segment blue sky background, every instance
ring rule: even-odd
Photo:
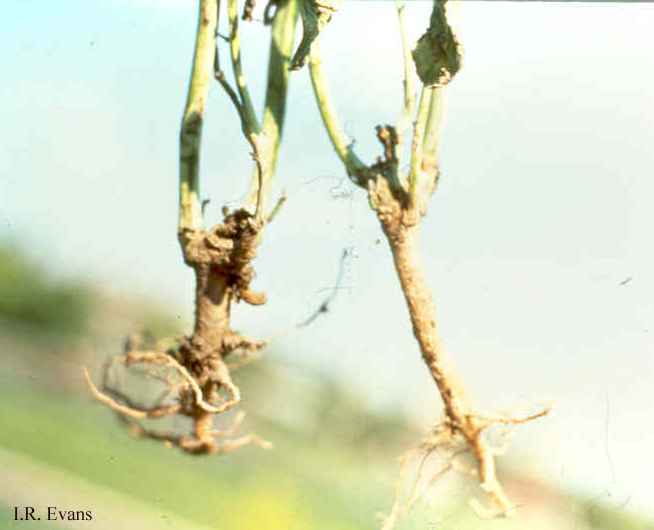
[[[652,510],[654,495],[645,469],[654,438],[651,390],[654,380],[654,255],[651,242],[654,150],[654,107],[653,4],[464,3],[455,4],[454,13],[466,53],[464,69],[448,89],[443,142],[443,175],[423,230],[426,268],[435,293],[444,341],[474,395],[487,411],[532,409],[553,398],[556,408],[551,418],[519,429],[512,452],[529,460],[535,474],[620,505]],[[116,293],[145,295],[188,317],[191,313],[192,277],[181,261],[175,235],[177,216],[177,136],[192,52],[196,2],[179,0],[43,1],[9,0],[0,23],[0,114],[0,238],[22,242],[34,257],[62,277],[82,277]],[[279,363],[310,364],[348,379],[371,408],[400,407],[425,426],[440,410],[431,382],[420,361],[386,247],[363,193],[349,186],[324,134],[312,97],[306,70],[293,74],[287,125],[276,186],[290,195],[286,207],[267,234],[257,265],[257,286],[269,294],[267,309],[236,308],[236,325],[274,339],[272,351]],[[322,47],[335,98],[346,128],[366,160],[378,155],[373,126],[394,121],[401,103],[401,58],[393,3],[349,1],[325,32]],[[251,162],[232,109],[216,85],[209,100],[202,173],[210,220],[217,220],[221,204],[236,204],[246,190]],[[268,33],[257,24],[245,25],[244,61],[257,101],[267,58]],[[317,306],[335,281],[342,250],[354,248],[334,310],[304,333],[287,331]],[[408,21],[414,42],[426,25],[429,3],[409,2]]]

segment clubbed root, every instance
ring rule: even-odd
[[[214,371],[208,374],[211,382],[205,385],[204,392],[194,377],[170,353],[153,351],[130,351],[125,354],[113,357],[104,364],[101,390],[92,381],[88,370],[84,368],[85,379],[92,395],[96,400],[113,410],[134,437],[160,441],[171,447],[176,447],[190,454],[224,454],[248,445],[254,445],[266,449],[271,447],[270,443],[253,434],[236,436],[245,416],[243,412],[237,414],[229,427],[223,430],[217,430],[213,428],[214,417],[231,409],[240,402],[240,391],[233,382],[225,363],[213,361]],[[141,368],[140,373],[146,377],[161,382],[165,388],[153,405],[145,406],[138,404],[116,385],[114,376],[118,365],[128,369]],[[193,427],[190,433],[184,434],[154,430],[143,425],[143,420],[163,418],[181,416],[191,418]],[[225,397],[216,402],[219,388],[224,390]]]
[[[229,411],[241,401],[241,395],[231,376],[231,371],[244,364],[265,346],[265,342],[248,339],[230,328],[231,303],[242,301],[254,305],[266,303],[265,295],[253,291],[249,286],[255,274],[250,262],[255,258],[260,233],[264,223],[243,209],[234,212],[224,211],[224,221],[209,230],[185,230],[179,234],[185,261],[196,274],[196,303],[195,324],[192,335],[179,339],[171,348],[159,343],[145,344],[141,337],[131,337],[126,342],[124,354],[109,359],[104,365],[101,388],[95,386],[86,368],[83,375],[94,398],[114,411],[134,436],[158,440],[192,454],[228,453],[248,444],[268,449],[271,445],[254,434],[235,436],[244,416],[238,415],[231,427],[222,431],[214,430],[213,418]],[[149,406],[140,405],[115,383],[115,372],[119,365],[128,373],[138,373],[163,385],[163,393]],[[191,433],[183,434],[155,431],[145,426],[142,421],[177,416],[189,418],[192,423]]]

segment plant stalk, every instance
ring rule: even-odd
[[[318,38],[312,45],[309,61],[309,69],[313,90],[322,120],[333,147],[345,167],[347,175],[363,181],[362,176],[366,173],[367,167],[355,153],[352,148],[352,143],[347,137],[343,130],[332,102],[327,82],[323,71]]]
[[[297,0],[285,0],[278,3],[272,25],[272,29],[265,98],[261,130],[258,136],[259,157],[261,164],[261,172],[260,179],[256,169],[252,179],[251,190],[249,200],[250,205],[256,203],[258,207],[258,212],[262,214],[270,192],[271,182],[276,169],[285,120],[288,93],[290,69],[290,61],[294,46],[296,28],[299,13]]]
[[[448,418],[465,418],[469,413],[470,408],[453,369],[446,361],[438,333],[435,309],[430,289],[426,280],[417,247],[417,242],[419,235],[419,225],[400,228],[391,232],[382,224],[388,239],[400,285],[407,305],[414,335],[419,345],[422,356],[442,397]]]
[[[202,227],[202,217],[200,197],[199,172],[202,130],[204,117],[204,112],[210,84],[213,78],[213,72],[217,19],[217,0],[200,0],[198,22],[192,70],[182,122],[180,134],[180,175],[179,216],[178,230],[180,234],[188,230],[196,230]]]

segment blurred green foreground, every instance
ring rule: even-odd
[[[191,457],[157,443],[132,439],[109,411],[90,399],[82,384],[81,365],[96,369],[105,357],[119,351],[126,333],[148,329],[157,335],[182,333],[179,322],[159,309],[135,300],[118,300],[87,286],[51,280],[15,248],[0,246],[0,349],[3,359],[0,376],[0,529],[86,528],[119,530],[178,529],[258,530],[325,529],[380,529],[380,514],[390,510],[397,473],[397,457],[421,439],[400,417],[374,415],[365,410],[353,394],[322,375],[276,365],[274,347],[266,353],[266,361],[255,362],[237,374],[245,399],[242,407],[249,414],[243,431],[252,430],[275,444],[271,451],[248,447],[228,456]],[[512,476],[513,488],[527,500],[517,519],[509,521],[483,521],[476,517],[466,502],[477,493],[474,484],[455,479],[434,503],[422,503],[398,525],[399,529],[443,530],[492,529],[561,529],[651,530],[654,526],[622,511],[614,511],[572,497],[520,476]],[[65,510],[92,510],[94,521],[14,521],[14,506],[35,506],[44,520],[48,505]]]

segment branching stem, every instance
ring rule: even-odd
[[[439,429],[445,444],[451,445],[458,441],[475,457],[481,487],[493,504],[493,515],[510,515],[514,509],[496,476],[495,452],[484,437],[484,430],[492,425],[521,423],[520,420],[482,418],[474,412],[452,366],[447,362],[438,336],[435,311],[431,293],[422,269],[418,252],[418,236],[421,217],[426,213],[428,202],[438,177],[438,158],[439,128],[442,111],[441,87],[423,85],[414,124],[407,195],[401,178],[397,178],[397,131],[389,126],[376,126],[377,136],[384,148],[384,154],[375,164],[367,166],[355,155],[341,127],[328,92],[317,42],[312,47],[309,64],[314,94],[324,125],[333,146],[350,177],[368,191],[369,202],[378,219],[389,244],[397,274],[407,306],[414,334],[424,361],[437,387],[445,408],[445,421]],[[405,86],[404,113],[412,107],[410,83],[410,68],[406,65],[407,53],[405,48]],[[400,506],[397,500],[391,514],[384,525],[384,530],[390,528],[399,515]],[[405,40],[402,22],[402,9],[398,7],[401,36]],[[440,13],[442,0],[435,0],[433,12]],[[544,411],[526,419],[534,419],[548,413]]]
[[[174,399],[176,404],[161,406],[159,400],[154,406],[142,407],[135,405],[129,395],[107,383],[110,363],[105,365],[105,382],[102,391],[95,386],[86,371],[85,376],[92,395],[115,412],[137,435],[166,442],[192,454],[208,454],[228,451],[252,443],[262,446],[267,445],[254,435],[219,442],[214,438],[213,418],[240,403],[240,391],[233,381],[225,358],[236,352],[246,357],[261,349],[266,343],[247,338],[232,330],[230,325],[232,303],[242,301],[255,306],[266,303],[265,294],[253,291],[250,286],[255,274],[252,265],[266,219],[262,209],[264,163],[262,159],[261,137],[242,69],[236,0],[228,0],[228,12],[231,29],[229,43],[238,93],[227,83],[221,70],[216,46],[219,0],[200,0],[193,64],[180,133],[180,208],[178,237],[185,263],[194,270],[196,280],[194,332],[176,341],[176,346],[167,349],[154,344],[152,349],[137,348],[131,340],[126,343],[125,354],[114,358],[128,369],[135,364],[144,365],[146,376],[163,382],[166,387],[161,399]],[[230,212],[225,207],[223,221],[206,230],[202,222],[202,204],[199,197],[199,176],[202,126],[210,82],[213,77],[220,82],[238,111],[243,131],[251,147],[256,167],[257,188],[256,215],[243,208]],[[190,435],[150,431],[137,422],[145,418],[158,418],[171,415],[181,415],[193,419],[193,429]],[[285,103],[286,80],[276,102],[267,105],[276,109]],[[271,134],[277,149],[280,135],[278,131]],[[293,34],[288,23],[285,28],[290,31],[291,47]],[[162,376],[156,372],[162,368],[168,371]],[[173,382],[172,373],[176,374],[179,383]],[[279,68],[270,75],[281,75]]]

